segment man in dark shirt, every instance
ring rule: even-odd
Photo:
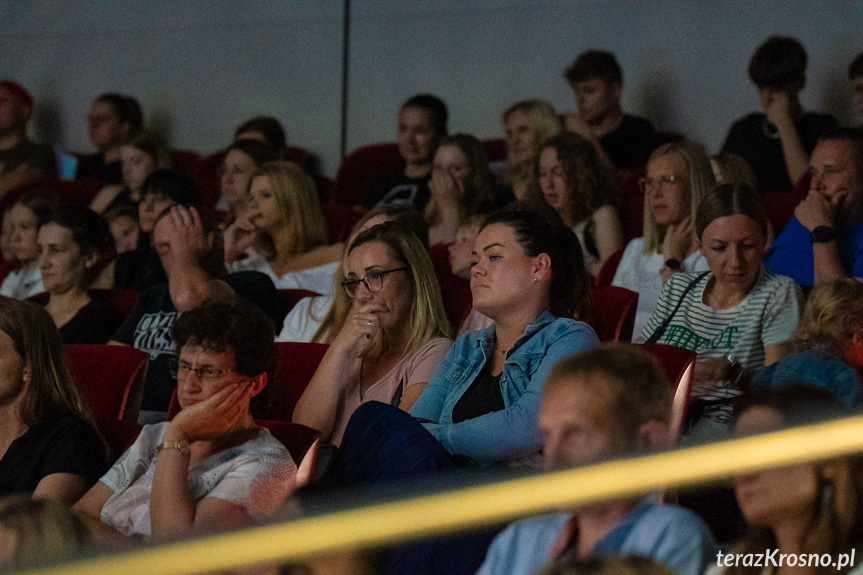
[[[33,99],[23,86],[8,80],[0,80],[0,197],[9,190],[19,186],[56,176],[56,160],[51,146],[35,144],[27,138],[27,124],[33,112]]]
[[[604,164],[621,169],[631,169],[643,166],[658,143],[657,135],[651,123],[645,119],[624,114],[620,104],[623,82],[621,68],[612,52],[591,50],[583,53],[567,68],[564,74],[574,93],[578,111],[564,112],[565,129],[583,136],[593,145]]]
[[[445,103],[439,98],[430,94],[419,94],[408,99],[400,108],[398,118],[398,146],[399,152],[405,163],[403,169],[385,175],[374,183],[365,198],[363,205],[369,208],[379,204],[404,204],[421,211],[430,199],[430,191],[428,185],[431,175],[433,159],[440,139],[447,135],[448,112]]]
[[[122,167],[120,161],[120,147],[134,138],[141,129],[143,124],[142,110],[138,102],[132,97],[114,93],[106,93],[97,97],[91,104],[88,116],[88,127],[90,140],[98,153],[80,159],[76,173],[76,179],[92,179],[100,181],[104,185],[122,184]]]
[[[752,168],[761,191],[788,191],[807,172],[810,155],[822,133],[838,125],[832,116],[803,111],[798,95],[805,85],[806,53],[802,45],[794,38],[774,36],[757,48],[750,61],[748,72],[751,80],[756,84],[764,113],[750,114],[734,123],[721,150],[736,154],[744,158]]]

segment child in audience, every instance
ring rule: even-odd
[[[622,255],[611,285],[627,288],[639,294],[633,341],[642,344],[641,331],[653,312],[663,286],[675,272],[706,271],[709,266],[699,250],[693,224],[700,199],[714,187],[715,183],[709,160],[701,147],[691,142],[678,142],[661,145],[648,159],[646,177],[639,181],[644,197],[644,236],[630,241]]]
[[[516,102],[502,113],[502,122],[505,128],[507,155],[502,175],[498,174],[500,183],[510,188],[515,200],[532,202],[540,199],[541,195],[535,175],[536,166],[541,144],[562,130],[562,122],[554,107],[545,100],[533,99]]]
[[[37,238],[39,229],[47,220],[57,206],[56,195],[40,192],[31,192],[26,194],[11,207],[4,218],[8,219],[10,232],[9,250],[17,265],[16,269],[9,273],[0,285],[0,295],[22,300],[45,290],[44,289],[38,265],[38,249]]]
[[[349,246],[341,286],[354,301],[344,325],[332,342],[317,371],[298,402],[293,415],[294,421],[320,430],[327,441],[339,444],[349,419],[358,405],[370,401],[381,401],[407,411],[421,394],[432,373],[451,347],[450,331],[434,272],[426,250],[413,233],[395,222],[385,222],[360,233]]]
[[[247,214],[225,230],[225,261],[230,271],[254,270],[268,274],[278,289],[306,289],[324,294],[331,294],[333,290],[333,275],[337,272],[343,248],[342,244],[327,246],[327,233],[313,181],[300,167],[291,162],[279,161],[262,165],[253,174],[249,189],[249,204]]]
[[[63,343],[79,343],[102,344],[107,343],[117,326],[108,309],[101,303],[92,299],[87,291],[106,261],[111,259],[113,247],[107,223],[97,214],[84,206],[70,205],[57,210],[39,230],[38,238],[39,268],[44,286],[50,297],[45,307],[56,324]]]
[[[106,212],[105,218],[109,225],[110,231],[114,241],[116,255],[135,250],[138,244],[139,233],[138,214],[138,210],[137,206],[127,205],[121,205]]]
[[[641,337],[647,341],[673,345],[698,352],[692,395],[695,400],[690,406],[688,418],[696,426],[691,433],[706,436],[727,431],[731,426],[733,400],[741,394],[739,368],[750,369],[772,364],[782,356],[796,326],[803,307],[802,291],[790,278],[773,274],[761,265],[768,229],[766,212],[757,193],[745,184],[724,184],[716,187],[700,200],[694,223],[701,251],[707,261],[709,271],[673,274],[662,290],[655,310],[643,329]]]
[[[57,501],[33,499],[26,495],[20,494],[6,497],[0,500],[0,567],[3,571],[22,570],[72,560],[91,550],[91,542],[87,530],[78,518],[69,511],[67,507]]]
[[[105,186],[90,203],[90,208],[101,214],[118,205],[127,203],[136,204],[141,201],[141,189],[144,181],[151,173],[157,170],[171,170],[170,156],[167,148],[161,139],[155,133],[144,131],[136,136],[130,141],[120,147],[120,160],[122,168],[122,183]]]
[[[490,210],[494,202],[493,180],[488,167],[488,161],[483,144],[473,136],[465,134],[456,134],[442,139],[435,154],[430,184],[431,198],[425,209],[425,214],[429,227],[429,245],[450,244],[455,240],[456,230],[465,218]]]
[[[729,553],[741,554],[760,553],[778,550],[777,555],[796,554],[808,557],[829,555],[831,561],[837,561],[840,555],[858,550],[863,542],[863,485],[860,459],[855,457],[841,457],[822,462],[792,464],[781,468],[754,472],[734,479],[734,488],[737,501],[750,527],[744,539],[736,544]],[[735,427],[736,434],[745,435],[775,431],[785,427],[813,422],[822,417],[841,413],[829,393],[823,390],[806,386],[792,386],[763,393],[754,393],[746,408],[740,415]],[[758,575],[764,572],[764,567],[741,565],[727,567],[720,564],[710,570],[711,575]],[[848,573],[855,565],[815,567],[810,563],[809,567],[799,565],[796,571],[803,574],[830,573]],[[860,560],[859,553],[854,563]],[[780,568],[787,569],[787,563]]]
[[[469,280],[471,272],[471,254],[475,240],[487,216],[477,214],[465,220],[459,227],[456,234],[456,241],[448,247],[450,258],[451,272],[457,277]],[[466,332],[485,329],[491,325],[491,320],[472,307],[459,326],[457,335],[461,335]]]
[[[619,217],[613,205],[614,191],[610,176],[600,162],[595,149],[587,140],[575,133],[563,132],[544,142],[541,147],[537,169],[538,185],[546,202],[558,212],[565,224],[573,229],[582,247],[585,265],[592,274],[597,274],[605,260],[623,246],[623,233]]]
[[[177,398],[182,410],[169,422],[145,426],[137,440],[102,479],[72,507],[97,541],[108,545],[125,537],[141,537],[158,543],[196,533],[241,527],[275,511],[294,487],[296,468],[286,448],[252,420],[250,401],[263,392],[275,357],[273,323],[256,308],[238,298],[225,302],[210,301],[182,315],[171,329],[179,354],[171,369],[177,381]]]
[[[277,153],[270,145],[256,139],[244,138],[234,142],[227,150],[220,171],[220,186],[221,196],[216,206],[217,210],[226,211],[225,228],[244,216],[248,206],[248,198],[249,184],[253,174],[257,168],[266,163],[274,161],[278,158]]]
[[[0,297],[0,382],[5,398],[0,407],[0,462],[0,496],[23,492],[40,499],[56,499],[69,506],[80,497],[105,470],[107,449],[95,427],[88,409],[79,395],[68,368],[54,322],[45,310],[36,304]]]

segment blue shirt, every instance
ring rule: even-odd
[[[596,544],[591,555],[596,556],[605,554],[643,556],[664,564],[679,575],[700,575],[715,560],[718,547],[708,527],[698,516],[688,509],[645,501],[625,516],[614,529]],[[550,551],[572,513],[559,513],[527,519],[511,524],[494,539],[480,568],[476,575],[532,575],[551,562]]]
[[[506,409],[457,423],[452,422],[453,409],[465,391],[475,380],[493,352],[496,339],[494,325],[484,330],[468,332],[459,337],[438,367],[410,412],[413,417],[431,422],[425,425],[450,454],[467,456],[484,465],[518,459],[538,452],[543,443],[537,424],[542,386],[550,369],[561,359],[576,352],[600,345],[592,327],[580,321],[556,317],[546,310],[526,330],[507,353],[499,384]]]
[[[803,226],[795,216],[788,223],[767,251],[763,260],[764,266],[774,273],[791,277],[799,285],[814,285],[814,255],[809,230]],[[847,228],[837,228],[837,247],[846,274],[853,277],[863,277],[863,224]]]

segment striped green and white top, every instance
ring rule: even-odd
[[[791,278],[774,274],[762,267],[759,278],[751,292],[736,306],[725,309],[715,309],[703,303],[704,290],[713,274],[700,280],[688,293],[658,342],[696,351],[698,363],[731,354],[747,369],[763,367],[766,347],[788,341],[797,325],[803,306],[802,292]],[[686,288],[700,273],[675,273],[662,290],[656,308],[642,331],[642,336],[647,340],[672,312],[680,300]],[[710,400],[730,399],[742,392],[727,381],[697,382],[693,385],[692,396]],[[729,403],[715,413],[705,412],[705,416],[727,425],[730,424],[731,408]]]

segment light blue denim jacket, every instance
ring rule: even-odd
[[[458,338],[434,373],[409,413],[416,418],[432,422],[424,424],[450,454],[467,456],[484,465],[513,460],[533,454],[542,447],[543,441],[537,425],[542,386],[551,368],[561,359],[576,352],[599,345],[598,338],[591,327],[580,321],[556,317],[546,310],[526,330],[507,353],[500,383],[505,409],[457,423],[452,422],[453,409],[468,387],[475,381],[493,350],[496,339],[494,325],[482,331],[467,332]]]

